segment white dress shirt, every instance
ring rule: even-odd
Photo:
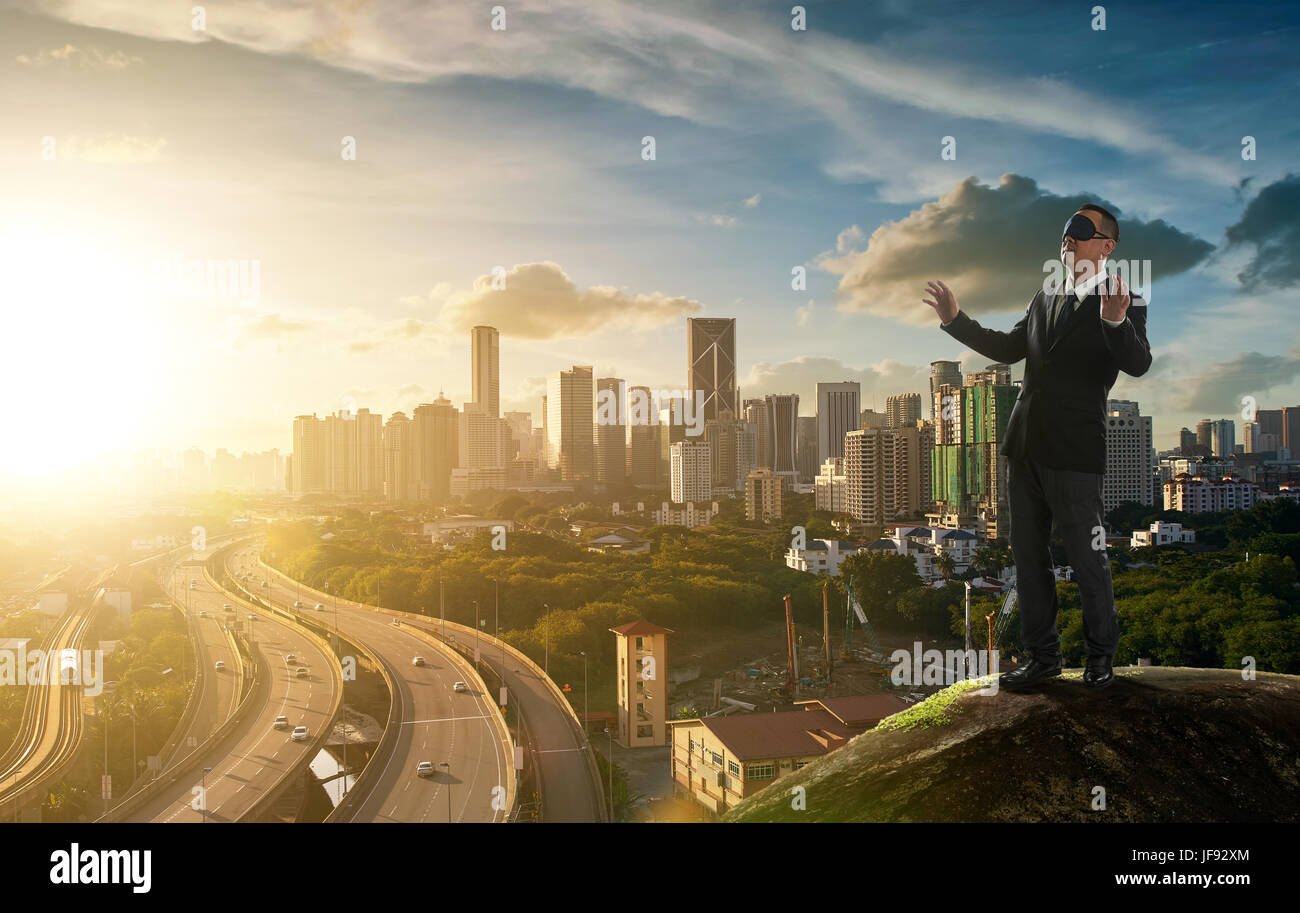
[[[1077,285],[1074,284],[1072,275],[1067,273],[1063,281],[1064,287],[1075,292],[1076,297],[1072,307],[1077,308],[1082,301],[1094,288],[1098,284],[1108,278],[1104,270],[1093,275],[1083,282]],[[1110,327],[1118,327],[1124,320],[1110,320],[1103,317],[1099,318]],[[1059,294],[1062,286],[1058,286],[1055,294]]]

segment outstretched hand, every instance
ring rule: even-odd
[[[947,323],[954,319],[959,311],[958,303],[954,293],[940,280],[934,280],[926,284],[926,291],[932,298],[923,298],[922,301],[934,309],[942,323]]]

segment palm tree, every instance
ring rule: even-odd
[[[935,562],[936,567],[946,582],[950,582],[956,570],[956,564],[951,554],[945,551],[939,555]]]

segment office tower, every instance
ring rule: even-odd
[[[1211,451],[1213,455],[1225,458],[1233,454],[1235,442],[1235,423],[1230,419],[1222,419],[1209,422]]]
[[[672,445],[688,438],[685,420],[685,401],[683,396],[672,396],[660,399],[658,415],[659,433],[658,477],[665,482],[670,479],[671,449]]]
[[[771,468],[772,452],[770,409],[764,399],[749,399],[744,401],[744,420],[753,426],[755,437],[755,468]]]
[[[511,458],[528,459],[533,458],[533,440],[532,413],[520,411],[506,411],[503,416],[510,430],[512,442],[511,452],[507,455]]]
[[[354,420],[357,426],[356,492],[369,497],[382,497],[384,488],[383,426],[382,414],[373,413],[368,409],[358,409]]]
[[[383,443],[384,455],[384,497],[389,500],[400,501],[410,498],[409,488],[411,483],[412,464],[414,451],[412,438],[413,430],[412,420],[401,411],[392,414],[384,427]]]
[[[712,446],[706,441],[684,440],[673,444],[671,448],[671,496],[674,503],[681,503],[710,500],[712,496]]]
[[[797,394],[773,394],[765,397],[770,425],[770,445],[772,449],[770,460],[770,467],[774,473],[782,474],[792,479],[796,473],[797,447],[797,423],[799,398]]]
[[[1300,406],[1284,407],[1280,410],[1282,414],[1282,427],[1279,432],[1271,428],[1264,429],[1270,433],[1278,433],[1281,441],[1281,446],[1290,450],[1292,454],[1300,452]]]
[[[659,431],[658,416],[651,411],[651,391],[645,386],[628,387],[627,434],[627,475],[632,484],[644,487],[652,487],[659,484]]]
[[[558,470],[562,481],[591,479],[594,474],[594,442],[595,396],[592,366],[573,366],[570,370],[557,372],[548,378],[546,406],[547,418],[546,464],[550,468]]]
[[[962,387],[962,377],[958,361],[935,361],[930,364],[930,394],[931,419],[936,418],[936,394],[941,386],[946,385],[958,388]]]
[[[597,400],[595,439],[595,480],[599,482],[621,484],[627,480],[627,396],[625,380],[619,378],[606,377],[596,380]]]
[[[459,412],[441,393],[435,403],[418,405],[413,412],[413,451],[411,475],[411,495],[414,499],[442,503],[450,499],[450,471],[459,466]]]
[[[737,489],[737,423],[732,415],[724,410],[717,419],[712,419],[705,422],[704,438],[711,445],[712,463],[712,487],[717,491],[725,490],[734,493]]]
[[[735,474],[734,489],[743,491],[750,473],[758,468],[758,443],[757,424],[749,421],[736,422],[735,465]]]
[[[1207,418],[1199,421],[1196,427],[1196,443],[1201,446],[1205,447],[1207,453],[1214,454],[1211,426],[1212,422]]]
[[[886,413],[879,413],[870,408],[861,410],[859,421],[859,426],[855,430],[886,428],[890,427],[889,418]]]
[[[732,318],[687,318],[688,351],[687,356],[687,390],[704,392],[703,420],[717,419],[724,410],[734,416],[738,414],[738,394],[736,372],[736,320]]]
[[[797,477],[800,483],[811,484],[816,477],[817,467],[819,418],[815,416],[798,416],[797,420],[796,433],[796,463]]]
[[[479,405],[482,412],[495,419],[500,417],[499,402],[499,334],[497,329],[489,326],[474,326],[471,335],[472,388],[472,400]]]
[[[1106,463],[1103,481],[1103,503],[1105,512],[1109,512],[1123,502],[1130,501],[1150,506],[1155,504],[1156,494],[1153,481],[1155,469],[1152,420],[1150,416],[1142,416],[1137,402],[1110,399],[1107,403]]]
[[[1180,431],[1179,451],[1181,455],[1186,455],[1190,453],[1190,448],[1195,445],[1197,441],[1195,432],[1183,427]]]
[[[886,413],[889,427],[910,427],[915,426],[917,421],[922,420],[921,409],[921,396],[918,392],[888,396],[886,403]]]
[[[751,471],[746,479],[746,519],[772,522],[783,518],[783,499],[786,480],[765,467]]]
[[[843,435],[860,427],[860,384],[856,382],[824,383],[818,382],[816,386],[816,410],[817,456],[815,466],[820,467],[826,460],[843,456]]]
[[[298,494],[324,492],[326,488],[325,423],[314,414],[296,416],[293,423],[293,492]]]

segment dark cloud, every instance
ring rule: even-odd
[[[926,280],[941,278],[955,291],[962,309],[973,315],[1020,311],[1044,279],[1043,262],[1057,260],[1061,230],[1071,213],[1085,202],[1100,203],[1119,217],[1122,237],[1114,258],[1151,261],[1151,274],[1158,280],[1183,272],[1206,260],[1214,246],[1158,219],[1147,222],[1125,217],[1120,206],[1087,194],[1060,196],[1041,191],[1033,179],[1005,173],[995,188],[968,177],[935,202],[927,203],[905,217],[875,229],[863,251],[844,250],[846,236],[842,233],[835,251],[827,251],[817,259],[817,265],[842,277],[837,291],[838,307],[843,311],[870,313],[917,325],[933,325],[934,312],[920,301]]]
[[[1244,396],[1254,396],[1261,409],[1270,391],[1285,387],[1300,375],[1300,349],[1285,354],[1267,355],[1256,352],[1241,353],[1228,360],[1211,364],[1197,371],[1196,375],[1173,386],[1182,393],[1171,405],[1176,410],[1216,416],[1240,413]]]
[[[1239,221],[1226,230],[1226,248],[1231,249],[1247,244],[1255,246],[1255,255],[1237,277],[1247,291],[1288,288],[1300,281],[1300,176],[1289,174],[1284,178],[1264,187],[1247,205]]]

